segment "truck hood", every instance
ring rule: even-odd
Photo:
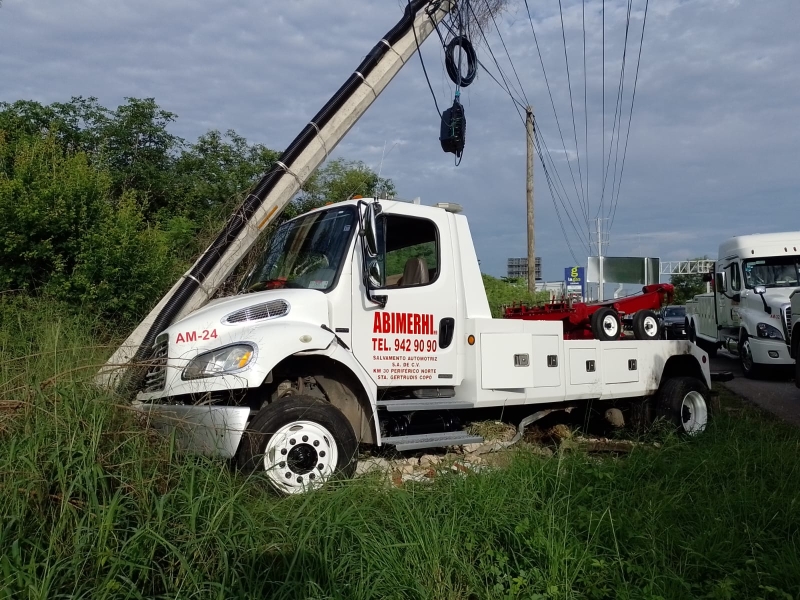
[[[780,288],[768,288],[765,292],[764,297],[768,305],[775,309],[779,309],[784,305],[790,303],[790,297],[792,293],[797,288],[791,287],[782,287]],[[758,295],[751,291],[752,295],[758,300]]]
[[[288,306],[288,312],[276,318],[282,320],[288,318],[294,321],[308,322],[316,326],[324,325],[329,326],[329,314],[327,298],[323,292],[317,290],[299,289],[279,289],[238,295],[217,299],[213,301],[170,326],[166,331],[173,332],[201,331],[217,329],[221,332],[234,327],[248,326],[265,321],[267,319],[246,319],[230,324],[225,322],[226,318],[235,312],[265,304],[269,302],[283,300]]]

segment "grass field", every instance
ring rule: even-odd
[[[301,498],[278,499],[257,479],[247,481],[217,461],[176,455],[169,442],[141,429],[122,400],[96,390],[89,380],[109,351],[96,342],[104,336],[93,324],[40,301],[0,300],[0,598],[470,598],[665,598],[800,598],[800,433],[726,396],[722,410],[706,433],[693,440],[664,437],[660,448],[644,446],[623,457],[598,457],[570,451],[546,458],[520,450],[507,469],[467,476],[452,475],[398,489],[370,479],[344,482]]]

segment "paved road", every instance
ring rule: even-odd
[[[732,371],[736,377],[732,380],[722,384],[738,395],[745,398],[787,421],[800,427],[800,390],[795,385],[791,375],[791,369],[773,372],[758,380],[749,379],[744,376],[739,365],[738,359],[723,352],[719,352],[717,357],[711,360],[711,371]]]

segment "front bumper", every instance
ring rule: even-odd
[[[662,327],[663,335],[667,336],[671,339],[685,339],[686,335],[685,324],[679,325],[663,325]]]
[[[245,407],[223,406],[168,405],[164,404],[134,403],[134,408],[143,414],[151,426],[164,435],[174,435],[178,448],[189,453],[226,458],[234,457],[241,441],[251,410]]]
[[[791,358],[789,349],[785,342],[781,341],[772,341],[762,340],[751,336],[749,339],[754,362],[758,364],[771,365],[792,365],[795,361]]]

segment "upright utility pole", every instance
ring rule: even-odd
[[[604,281],[603,262],[603,253],[602,218],[596,219],[597,227],[597,244],[599,269],[598,278],[599,281],[598,286],[598,300],[601,301],[604,299],[604,292],[603,285]]]
[[[531,105],[526,107],[527,155],[527,180],[526,185],[527,207],[527,240],[528,244],[527,253],[528,264],[527,268],[528,274],[528,291],[532,294],[535,290],[535,245],[534,222],[534,203],[533,194],[534,172],[534,151],[533,140],[534,132],[533,113]]]

